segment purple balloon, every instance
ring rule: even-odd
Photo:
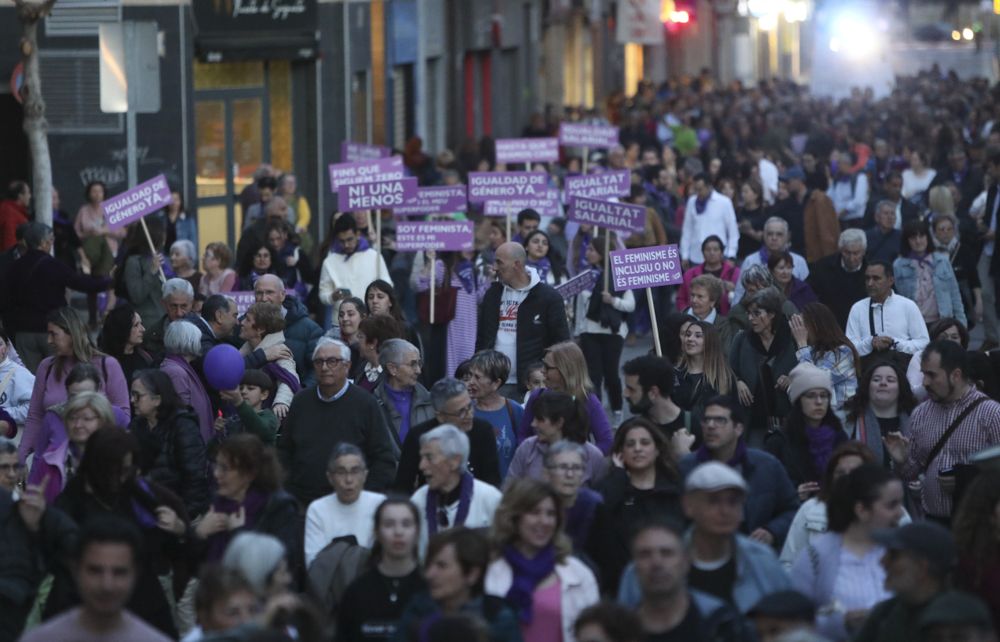
[[[218,390],[231,390],[237,388],[242,380],[245,369],[243,357],[236,348],[228,344],[219,344],[209,350],[204,359],[203,366],[205,377],[209,385]]]

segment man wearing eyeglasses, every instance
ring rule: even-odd
[[[474,478],[498,488],[501,482],[495,434],[492,425],[483,419],[475,418],[473,404],[465,383],[453,378],[443,378],[431,387],[430,397],[435,413],[434,417],[410,429],[403,443],[399,465],[393,487],[401,492],[412,493],[427,481],[419,469],[420,436],[443,424],[452,424],[465,433],[470,443],[468,467]]]
[[[389,339],[381,344],[379,351],[379,364],[383,367],[385,375],[372,392],[382,411],[387,425],[391,428],[394,453],[398,459],[403,444],[411,427],[433,418],[434,413],[429,392],[417,381],[422,371],[422,363],[419,349],[408,341],[401,339]]]
[[[329,483],[326,475],[328,458],[338,443],[352,443],[362,450],[370,468],[365,489],[379,491],[389,487],[394,477],[397,460],[393,453],[392,438],[378,404],[372,396],[348,381],[347,375],[350,364],[350,349],[340,341],[325,337],[320,339],[312,355],[312,364],[315,369],[317,384],[303,389],[293,399],[277,443],[277,452],[284,468],[289,474],[286,488],[304,506],[329,492]]]

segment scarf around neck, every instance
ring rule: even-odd
[[[352,254],[348,255],[344,253],[343,247],[339,240],[335,240],[331,246],[330,253],[333,254],[338,254],[344,256],[346,262],[348,260],[354,255],[367,250],[371,247],[368,239],[363,236],[360,236],[355,250]]]
[[[242,503],[234,500],[217,496],[213,499],[211,506],[216,512],[227,514],[237,513],[241,507],[244,509],[245,521],[244,529],[252,529],[256,524],[271,495],[254,488],[249,488]],[[226,530],[209,536],[207,559],[213,561],[221,560],[226,548],[231,540],[240,531],[230,531]]]
[[[551,263],[548,257],[543,257],[537,261],[528,261],[527,265],[536,269],[537,272],[541,281],[545,282],[547,276],[551,269]]]
[[[513,574],[512,584],[505,597],[508,602],[517,609],[520,621],[524,624],[530,624],[533,618],[533,595],[538,585],[554,572],[556,560],[554,544],[550,543],[532,558],[527,558],[513,546],[508,545],[503,548],[503,557],[510,564]]]
[[[707,204],[711,197],[711,193],[704,200],[696,196],[695,203],[695,209],[697,214],[702,214],[706,211]]]
[[[837,440],[837,432],[832,426],[822,425],[816,428],[812,428],[806,427],[804,431],[810,455],[814,466],[814,470],[820,472],[825,471]]]
[[[471,503],[474,481],[472,474],[466,471],[462,473],[459,488],[458,510],[454,522],[448,528],[452,528],[463,525],[467,519]],[[429,535],[437,534],[439,527],[437,516],[440,502],[443,498],[439,491],[428,489],[425,514]],[[447,509],[447,505],[441,505],[441,510]]]

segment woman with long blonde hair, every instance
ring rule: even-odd
[[[519,444],[535,433],[531,423],[534,419],[533,403],[545,390],[553,390],[571,395],[579,406],[581,413],[589,419],[591,434],[597,447],[606,455],[610,452],[613,440],[611,427],[601,400],[595,393],[589,376],[585,358],[579,346],[570,340],[556,344],[547,349],[543,355],[542,361],[545,378],[545,386],[531,393],[525,405],[524,413],[518,427],[517,436]]]
[[[531,479],[519,479],[507,489],[494,517],[492,536],[496,557],[487,569],[485,581],[485,594],[503,597],[517,612],[522,636],[524,640],[573,640],[573,623],[581,611],[599,601],[597,582],[591,570],[571,553],[573,545],[563,531],[565,516],[558,493],[547,483]]]
[[[684,410],[692,413],[691,426],[700,427],[700,418],[706,401],[717,395],[731,395],[735,388],[735,376],[730,366],[722,344],[721,335],[714,325],[705,321],[693,320],[682,326],[681,339],[681,354],[676,371],[677,384],[674,389],[672,396],[673,401]]]

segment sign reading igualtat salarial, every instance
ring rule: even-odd
[[[683,281],[681,263],[677,245],[666,245],[613,251],[610,254],[610,264],[613,290],[622,291],[678,284]]]
[[[388,158],[350,163],[329,164],[328,169],[332,192],[338,193],[340,186],[400,179],[404,178],[402,157],[397,156]]]
[[[619,144],[619,132],[617,127],[600,125],[593,125],[574,123],[562,123],[559,132],[559,141],[561,145],[591,148],[610,148]]]
[[[470,203],[479,203],[492,200],[500,201],[528,197],[535,197],[543,195],[547,188],[547,175],[543,172],[473,172],[468,174],[468,198]]]
[[[550,162],[557,161],[559,157],[559,141],[555,138],[519,138],[515,139],[497,139],[495,144],[496,148],[496,163],[519,163]]]
[[[396,221],[396,250],[400,252],[412,252],[429,250],[440,251],[467,251],[473,249],[473,221],[432,221],[410,222]]]
[[[406,201],[402,206],[393,208],[394,216],[446,214],[467,211],[467,190],[465,185],[419,187],[415,197]]]
[[[405,178],[400,179],[340,186],[338,193],[338,206],[341,211],[371,209],[390,209],[401,206],[408,200],[417,197],[417,178]]]
[[[646,211],[645,207],[626,203],[621,203],[581,197],[575,197],[571,202],[568,214],[568,220],[623,232],[641,232],[645,229]]]
[[[605,199],[615,197],[621,197],[629,195],[631,190],[631,173],[626,169],[585,175],[567,177],[565,181],[565,190],[568,201],[577,196],[598,199]]]
[[[117,229],[136,221],[150,213],[157,211],[167,206],[171,200],[171,192],[165,177],[161,174],[107,200],[102,203],[106,220],[110,229]]]

